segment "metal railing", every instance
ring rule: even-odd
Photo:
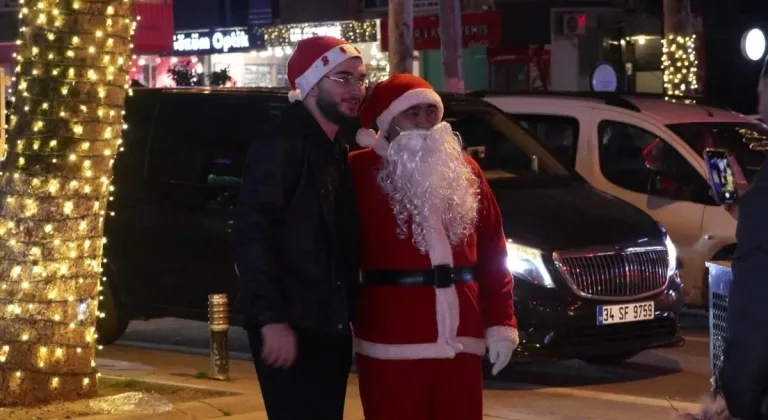
[[[733,275],[731,269],[731,263],[728,261],[713,261],[707,263],[708,280],[709,288],[709,319],[710,341],[710,368],[713,394],[719,394],[719,387],[717,383],[716,378],[722,364],[725,341],[728,332],[726,321],[728,310],[728,303],[730,286],[733,279]]]

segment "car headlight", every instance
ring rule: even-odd
[[[676,248],[668,234],[665,234],[665,246],[667,250],[668,254],[668,277],[673,276],[677,270],[677,262],[678,256]]]
[[[548,271],[545,266],[542,257],[542,253],[540,250],[515,243],[508,239],[506,243],[507,255],[507,266],[511,274],[517,279],[525,280],[537,285],[550,288],[554,288],[555,286]]]

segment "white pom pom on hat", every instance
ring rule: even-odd
[[[378,155],[385,156],[390,143],[384,138],[385,134],[381,131],[377,133],[371,129],[361,128],[356,135],[356,141],[361,147],[372,148]]]
[[[297,89],[294,89],[288,92],[288,98],[291,103],[296,101],[300,101],[302,100],[302,96],[301,92]]]

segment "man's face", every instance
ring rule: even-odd
[[[416,129],[428,130],[434,127],[440,122],[439,115],[439,111],[437,106],[432,104],[418,104],[411,107],[394,117],[390,126],[388,138],[392,139],[396,138],[400,131],[404,131]]]
[[[365,92],[366,71],[363,61],[359,58],[350,58],[339,64],[324,76],[310,92],[309,95],[314,96],[318,109],[328,120],[338,125],[357,119],[360,105]]]

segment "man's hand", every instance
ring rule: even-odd
[[[261,328],[262,342],[261,358],[268,366],[287,368],[293,364],[297,355],[297,345],[295,333],[288,324],[268,324]]]
[[[749,185],[739,164],[733,156],[729,156],[729,162],[734,174],[734,183],[738,196],[741,197],[745,194],[748,189]],[[738,204],[725,204],[724,207],[734,219],[738,219],[738,212],[739,208]]]
[[[517,344],[509,341],[499,341],[489,344],[489,355],[490,361],[493,365],[491,373],[495,376],[499,372],[505,368],[510,361],[514,350]]]

